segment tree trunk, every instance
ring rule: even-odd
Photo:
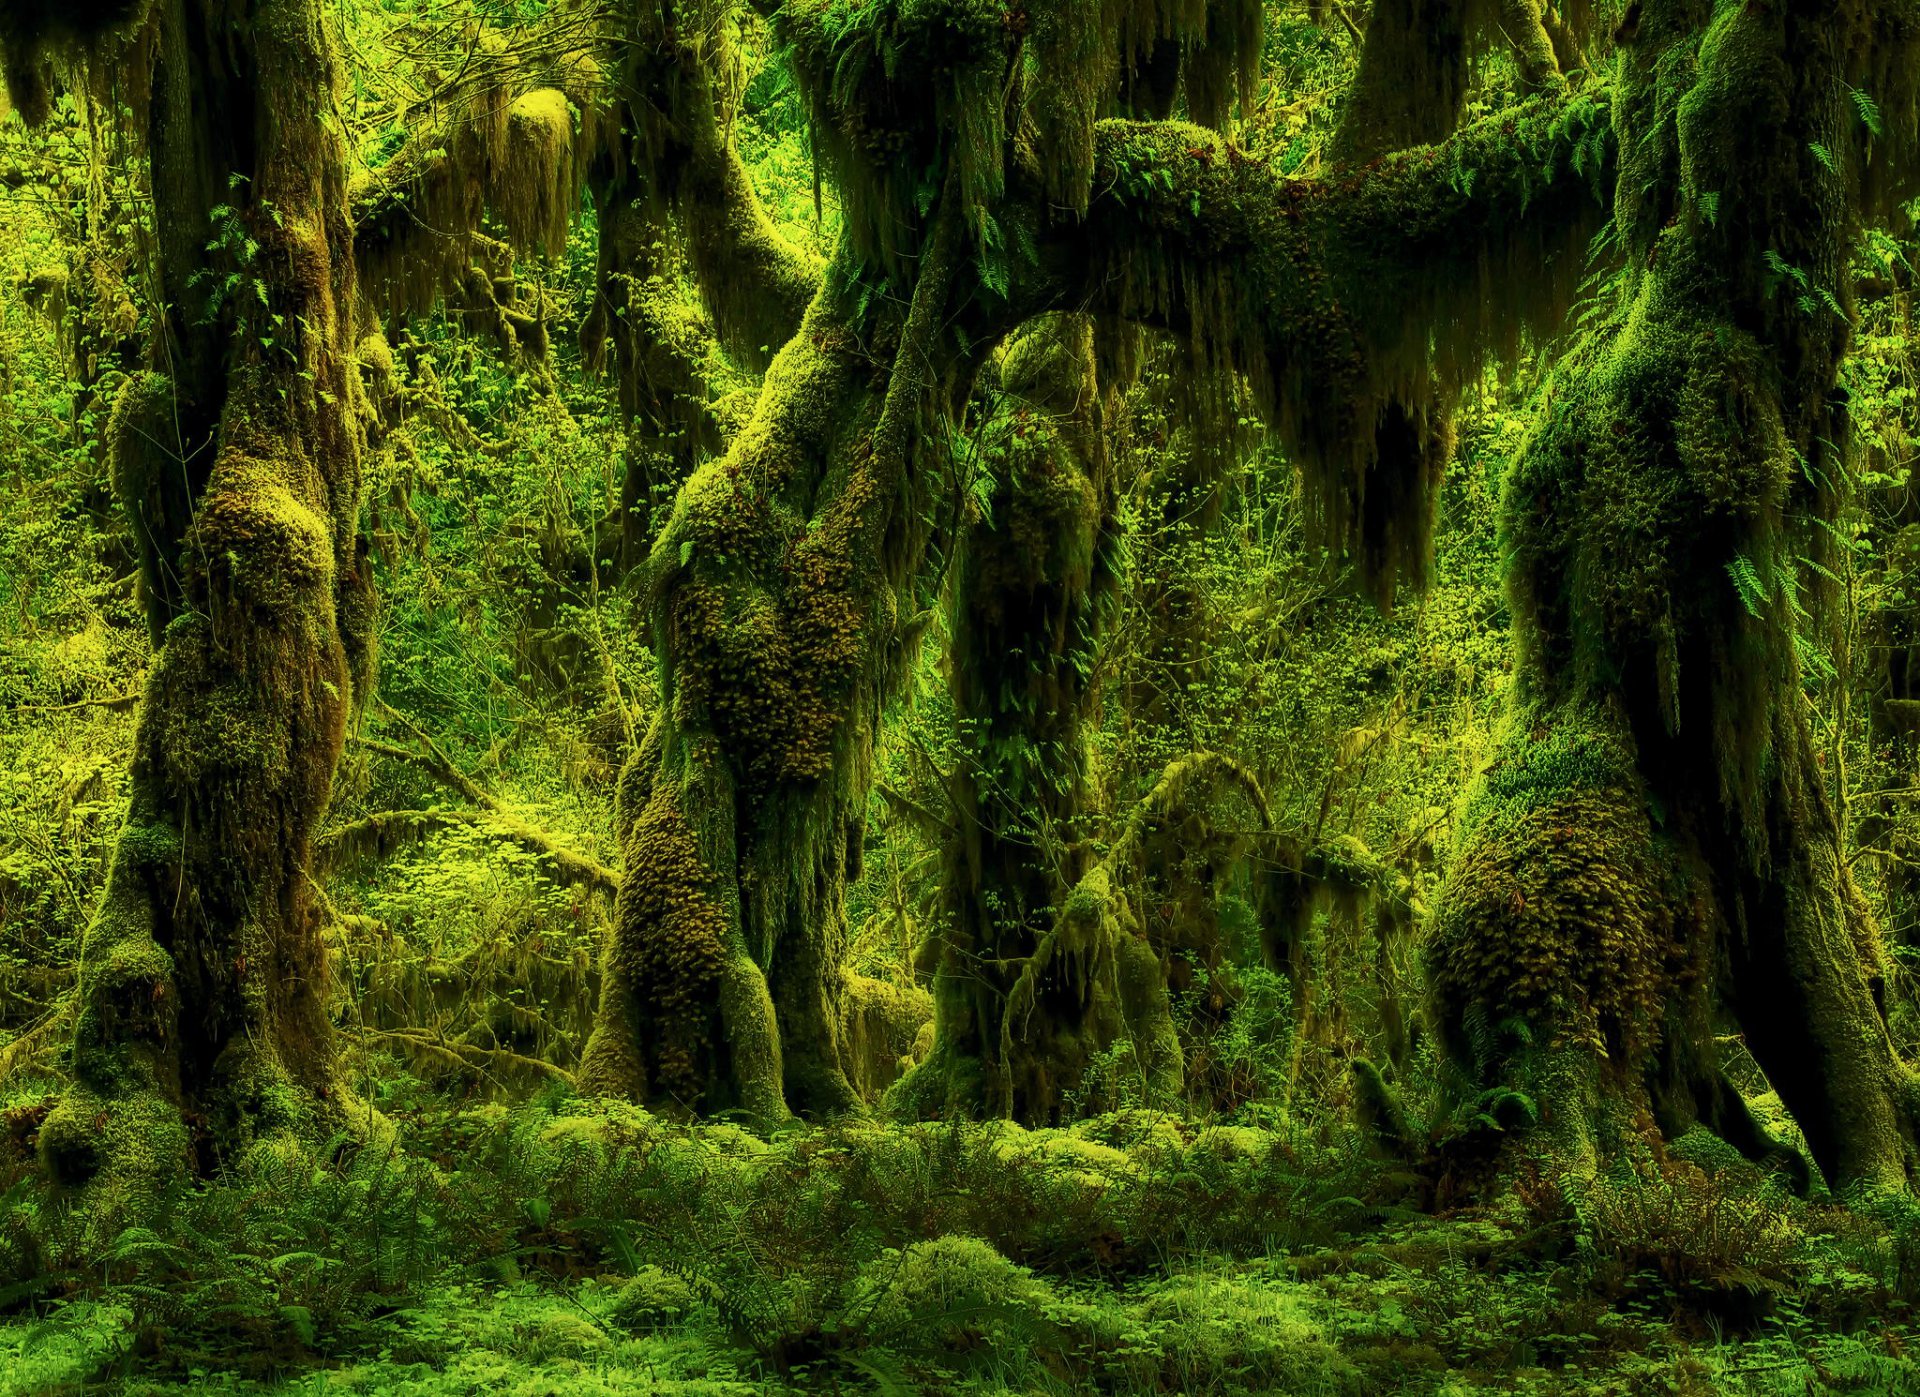
[[[603,970],[602,1003],[580,1076],[588,1088],[699,1113],[737,1107],[764,1121],[783,1118],[789,1107],[824,1115],[858,1107],[839,1056],[837,1005],[845,940],[844,888],[858,867],[879,711],[912,652],[914,583],[925,542],[918,495],[926,475],[908,458],[922,448],[923,415],[945,412],[951,383],[971,376],[943,321],[954,269],[955,215],[929,242],[907,314],[877,298],[858,310],[833,276],[769,371],[755,415],[725,457],[703,466],[685,486],[656,549],[651,609],[662,668],[663,713],[622,777],[620,804],[625,872]]]
[[[1497,755],[1468,801],[1429,954],[1439,1020],[1453,1057],[1512,1125],[1534,1117],[1569,1170],[1586,1170],[1651,1115],[1668,1134],[1700,1120],[1755,1154],[1773,1149],[1721,1074],[1715,1055],[1716,1010],[1730,1010],[1834,1187],[1904,1188],[1915,1164],[1913,1078],[1894,1055],[1878,1003],[1882,968],[1875,930],[1851,884],[1809,733],[1798,669],[1800,554],[1817,558],[1847,478],[1845,405],[1835,384],[1850,332],[1848,258],[1870,142],[1848,93],[1869,88],[1910,120],[1912,33],[1887,34],[1866,5],[1719,8],[1669,0],[1636,7],[1614,106],[1622,165],[1613,206],[1624,258],[1610,315],[1555,370],[1540,420],[1510,474],[1502,510],[1518,648],[1517,699]]]
[[[1131,1052],[1112,1069],[1164,1092],[1179,1084],[1179,1060],[1160,963],[1135,926],[1106,908],[1069,906],[1092,863],[1086,740],[1096,694],[1091,678],[1112,596],[1112,492],[1101,390],[1095,379],[1094,328],[1084,316],[1054,316],[1032,324],[1010,345],[1000,370],[1007,406],[978,431],[995,471],[993,496],[962,544],[948,601],[952,645],[948,674],[962,759],[952,779],[957,825],[945,848],[944,888],[949,915],[936,970],[934,1039],[930,1056],[889,1096],[889,1108],[908,1117],[1010,1117],[1044,1125],[1071,1113],[1088,1074],[1118,1048]],[[1102,1105],[1097,1087],[1079,1106]]]
[[[156,226],[170,323],[156,348],[160,372],[134,379],[115,414],[116,477],[144,550],[145,602],[161,640],[138,716],[129,814],[113,855],[105,897],[82,950],[70,1087],[39,1133],[42,1157],[62,1182],[110,1181],[128,1203],[188,1165],[213,1168],[259,1137],[293,1130],[319,1139],[346,1122],[349,1109],[336,1076],[325,958],[305,865],[372,643],[371,597],[355,537],[360,498],[358,387],[351,329],[355,290],[344,149],[328,122],[340,78],[325,8],[309,0],[162,0],[150,18],[158,34],[148,122]]]

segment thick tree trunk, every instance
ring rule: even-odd
[[[931,240],[907,315],[889,303],[856,312],[833,278],[769,371],[755,415],[724,458],[708,463],[687,483],[654,553],[653,608],[665,709],[622,779],[624,875],[603,972],[603,1001],[580,1075],[588,1088],[692,1111],[739,1108],[768,1121],[792,1108],[825,1115],[857,1107],[837,1045],[847,879],[857,875],[876,728],[883,703],[913,648],[912,588],[925,542],[920,511],[922,414],[945,411],[949,376],[968,377],[942,321],[953,276],[954,237]]]
[[[1913,1079],[1894,1054],[1880,1010],[1878,937],[1852,886],[1809,736],[1796,653],[1796,555],[1819,550],[1824,530],[1795,528],[1796,518],[1831,521],[1847,473],[1837,371],[1848,342],[1848,253],[1867,145],[1848,92],[1902,72],[1865,5],[1704,8],[1672,0],[1641,6],[1626,52],[1614,115],[1623,162],[1614,209],[1625,256],[1612,315],[1563,361],[1508,485],[1503,511],[1519,649],[1519,699],[1497,756],[1468,804],[1429,955],[1444,1036],[1476,1085],[1537,1119],[1576,1172],[1633,1133],[1642,1106],[1669,1132],[1702,1120],[1754,1154],[1772,1149],[1716,1066],[1715,1010],[1730,1009],[1834,1187],[1904,1188],[1916,1163]]]
[[[889,1109],[908,1116],[1010,1116],[1028,1123],[1050,1123],[1100,1097],[1080,1094],[1090,1071],[1118,1049],[1131,1052],[1112,1069],[1162,1092],[1177,1088],[1180,1076],[1163,971],[1151,947],[1114,907],[1069,906],[1092,864],[1086,740],[1096,693],[1090,680],[1112,598],[1112,492],[1102,394],[1095,377],[1094,331],[1084,316],[1052,316],[1030,325],[1008,348],[999,376],[1008,405],[979,431],[995,470],[992,500],[964,538],[949,596],[950,683],[962,760],[952,778],[957,824],[945,851],[944,883],[949,919],[939,945],[932,1053],[888,1098]]]
[[[355,540],[360,491],[356,372],[351,331],[355,284],[345,193],[345,152],[328,122],[339,76],[325,8],[309,0],[162,0],[151,19],[159,33],[150,122],[155,220],[172,319],[156,372],[130,382],[115,413],[116,476],[143,543],[148,609],[162,638],[139,710],[129,815],[115,850],[103,905],[84,945],[69,1089],[40,1132],[41,1155],[61,1181],[112,1180],[127,1203],[190,1163],[212,1168],[259,1136],[292,1130],[322,1137],[348,1119],[335,1065],[324,952],[305,865],[371,646],[371,599]]]

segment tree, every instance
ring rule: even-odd
[[[308,0],[123,0],[122,4],[10,7],[4,33],[9,89],[24,114],[44,112],[46,63],[56,56],[133,103],[144,124],[161,305],[148,371],[129,379],[116,402],[112,434],[114,479],[139,544],[143,600],[159,647],[140,706],[129,811],[80,967],[68,1090],[40,1130],[40,1154],[62,1182],[100,1181],[127,1202],[191,1162],[206,1168],[258,1138],[289,1131],[324,1132],[351,1124],[335,1073],[325,960],[305,862],[351,714],[371,662],[371,595],[356,533],[360,496],[360,391],[354,354],[355,273],[344,145],[331,118],[341,76],[323,7]]]
[[[1164,53],[1153,39],[1171,33],[1189,114],[1216,121],[1253,70],[1258,9],[1228,5],[1200,20],[1145,7],[1113,24],[1084,6],[1054,6],[1012,23],[990,5],[885,3],[855,13],[790,5],[774,16],[846,217],[846,236],[799,333],[774,359],[752,423],[686,485],[653,553],[650,598],[667,705],[623,785],[629,866],[586,1078],[600,1087],[701,1110],[740,1105],[759,1117],[850,1107],[833,1028],[845,881],[857,869],[875,728],[936,599],[928,589],[930,499],[945,465],[941,446],[994,344],[1038,313],[1075,309],[1179,329],[1203,359],[1253,374],[1274,423],[1317,480],[1347,492],[1379,464],[1373,429],[1383,403],[1450,382],[1565,304],[1607,149],[1603,110],[1556,94],[1466,132],[1444,151],[1396,158],[1347,178],[1292,185],[1210,131],[1175,121],[1096,121],[1111,95]]]
[[[939,936],[933,1052],[889,1097],[889,1108],[911,1116],[1006,1116],[1045,1123],[1066,1113],[1066,1099],[1101,1053],[1125,1043],[1162,1091],[1178,1087],[1181,1059],[1168,1010],[1163,969],[1096,884],[1087,742],[1096,715],[1092,674],[1113,596],[1116,536],[1107,416],[1118,396],[1097,381],[1093,324],[1084,316],[1037,317],[1010,343],[997,372],[1004,405],[976,431],[994,494],[964,535],[948,590],[949,674],[960,757],[951,779],[952,826],[943,843],[947,924]]]
[[[137,546],[141,597],[156,649],[140,706],[128,814],[82,955],[68,1090],[39,1133],[42,1158],[62,1182],[108,1182],[130,1201],[185,1162],[205,1172],[261,1136],[375,1128],[338,1083],[322,930],[326,914],[310,878],[313,843],[349,724],[373,680],[375,602],[360,524],[362,443],[372,412],[360,375],[391,364],[368,309],[430,298],[469,275],[468,253],[484,213],[497,214],[517,248],[564,241],[577,134],[566,96],[488,69],[484,93],[430,133],[442,146],[405,145],[373,178],[353,185],[339,117],[341,70],[323,8],[300,0],[127,2],[97,6],[14,8],[1,31],[12,98],[29,118],[43,114],[54,74],[133,101],[153,204],[156,323],[146,368],[121,387],[109,432],[114,484]]]
[[[1569,1172],[1588,1171],[1648,1113],[1668,1136],[1699,1120],[1755,1156],[1776,1148],[1720,1070],[1714,1031],[1730,1012],[1832,1185],[1901,1190],[1915,1169],[1915,1081],[1890,1046],[1882,1014],[1884,964],[1874,923],[1854,889],[1809,731],[1797,649],[1817,621],[1829,527],[1849,482],[1847,407],[1836,380],[1852,327],[1852,240],[1914,164],[1917,14],[1906,5],[1710,5],[1662,0],[1629,10],[1613,104],[1621,164],[1613,192],[1612,273],[1599,317],[1558,364],[1501,508],[1518,645],[1518,695],[1499,751],[1469,799],[1429,954],[1438,1021],[1471,1083]]]

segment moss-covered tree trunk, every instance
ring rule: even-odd
[[[330,118],[340,80],[327,9],[312,0],[165,0],[127,14],[124,29],[85,35],[96,62],[153,63],[146,131],[166,318],[149,371],[123,390],[114,418],[115,478],[141,543],[145,602],[159,642],[139,711],[129,807],[100,909],[83,946],[68,1090],[39,1133],[42,1156],[61,1181],[110,1180],[128,1200],[189,1166],[212,1167],[263,1134],[339,1129],[348,1113],[335,1073],[327,968],[306,861],[369,652],[372,610],[355,536],[360,493],[358,393],[351,329],[355,290],[344,150]]]
[[[850,297],[844,263],[768,372],[755,415],[725,456],[702,467],[683,489],[653,555],[652,613],[663,670],[663,712],[621,779],[620,806],[625,873],[603,971],[602,1005],[580,1075],[591,1089],[698,1112],[737,1108],[768,1121],[795,1109],[828,1115],[858,1106],[839,1057],[837,1005],[845,938],[844,889],[858,868],[876,722],[910,644],[911,615],[902,615],[923,545],[913,464],[925,412],[939,413],[949,372],[903,374],[890,368],[904,343],[913,362],[955,363],[942,323],[953,272],[952,238],[929,245],[909,310]]]
[[[1589,1169],[1647,1117],[1669,1136],[1700,1120],[1756,1155],[1773,1147],[1715,1060],[1716,1014],[1730,1011],[1833,1186],[1905,1187],[1916,1163],[1914,1080],[1892,1051],[1879,1004],[1883,971],[1875,929],[1852,885],[1809,731],[1797,654],[1824,538],[1847,478],[1845,403],[1835,383],[1850,332],[1849,246],[1876,160],[1912,156],[1915,35],[1911,14],[1865,4],[1721,6],[1665,0],[1638,5],[1626,29],[1613,116],[1623,161],[1613,202],[1620,258],[1611,312],[1561,363],[1506,489],[1503,516],[1519,652],[1517,695],[1500,749],[1467,805],[1429,954],[1439,1017],[1453,1056],[1511,1125],[1532,1121],[1566,1168]]]
[[[909,1116],[1005,1116],[1045,1124],[1065,1115],[1104,1055],[1125,1052],[1112,1069],[1162,1092],[1178,1086],[1180,1063],[1168,1012],[1164,971],[1123,905],[1072,896],[1094,865],[1087,743],[1096,691],[1092,681],[1113,586],[1114,518],[1105,403],[1095,372],[1094,330],[1085,316],[1049,316],[1026,328],[1008,349],[1000,370],[1003,409],[979,431],[994,493],[963,539],[947,601],[952,645],[947,664],[961,758],[951,781],[956,826],[945,847],[943,890],[948,910],[936,969],[934,1039],[930,1055],[889,1097],[890,1108]]]
[[[724,429],[708,397],[707,358],[716,340],[740,365],[758,372],[793,335],[820,285],[818,260],[788,243],[772,225],[721,122],[732,53],[696,15],[691,26],[675,4],[626,8],[613,99],[616,114],[588,170],[599,235],[595,305],[581,335],[590,357],[597,359],[610,341],[619,407],[628,431],[618,550],[623,568],[638,562],[680,487],[701,459],[724,448]],[[679,276],[689,271],[708,313],[704,321],[682,305]]]

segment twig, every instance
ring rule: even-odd
[[[69,711],[91,707],[101,707],[116,709],[133,706],[141,696],[139,690],[125,694],[80,700],[64,704],[50,705],[19,705],[10,710],[17,713],[48,713]]]

